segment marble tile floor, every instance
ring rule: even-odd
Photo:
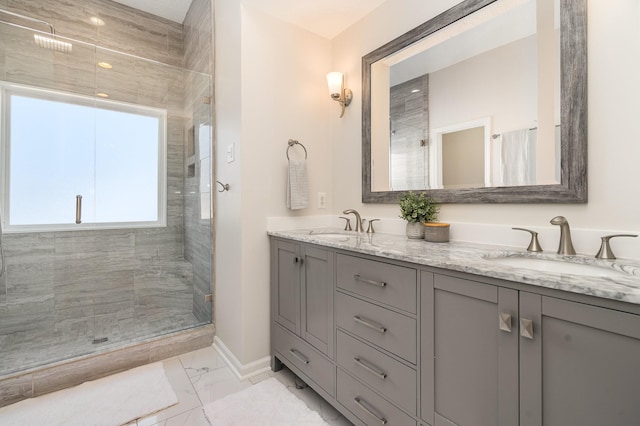
[[[348,426],[352,424],[310,388],[300,389],[295,389],[294,376],[286,367],[276,373],[270,371],[243,381],[238,380],[223,360],[211,346],[163,361],[168,378],[178,397],[179,403],[151,416],[140,419],[127,426],[210,426],[204,414],[203,407],[209,403],[246,388],[270,377],[275,377],[286,385],[295,395],[306,403],[310,409],[317,411],[330,426]]]
[[[295,389],[295,376],[285,366],[281,371],[274,373],[270,371],[243,381],[238,380],[224,361],[211,346],[162,361],[169,381],[178,398],[179,403],[147,417],[138,419],[125,426],[206,426],[210,425],[203,412],[203,407],[209,403],[258,383],[270,377],[275,377],[287,386],[290,391],[307,404],[309,408],[319,413],[324,420],[331,426],[348,426],[353,425],[349,421],[325,401],[314,391],[309,387],[302,389]]]

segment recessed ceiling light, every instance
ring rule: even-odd
[[[98,17],[91,17],[90,20],[91,23],[96,26],[104,26],[105,24],[105,22],[101,19]]]
[[[101,61],[97,63],[98,66],[105,69],[112,69],[113,67],[110,63]]]
[[[96,96],[103,98],[107,98],[110,96],[106,93],[102,92],[98,92],[97,91]]]

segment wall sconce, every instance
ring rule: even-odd
[[[345,108],[351,103],[352,99],[352,92],[349,88],[344,88],[344,75],[339,72],[331,72],[327,74],[327,81],[330,95],[333,100],[339,102],[342,108],[340,118],[342,118],[344,114]]]

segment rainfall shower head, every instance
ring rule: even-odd
[[[55,29],[53,25],[49,22],[6,10],[4,9],[0,9],[0,13],[1,13],[48,26],[50,30],[50,35],[45,36],[37,34],[34,34],[34,39],[36,44],[41,47],[60,52],[67,53],[71,52],[72,48],[72,44],[67,42],[62,41],[56,38]]]
[[[52,37],[48,37],[42,36],[38,34],[34,34],[34,39],[36,44],[41,47],[60,52],[64,53],[68,53],[72,51],[72,45],[73,44],[56,39],[53,34]]]

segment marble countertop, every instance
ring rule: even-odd
[[[532,253],[510,247],[459,242],[439,243],[430,243],[423,240],[412,240],[403,235],[377,233],[373,234],[358,233],[326,228],[282,231],[269,231],[269,235],[277,237],[401,261],[500,279],[636,304],[640,304],[640,262],[626,259],[608,260],[598,260],[591,256],[561,256],[552,252]],[[495,260],[511,257],[531,258],[593,266],[596,272],[602,270],[606,276],[568,274],[528,269],[501,264]]]

